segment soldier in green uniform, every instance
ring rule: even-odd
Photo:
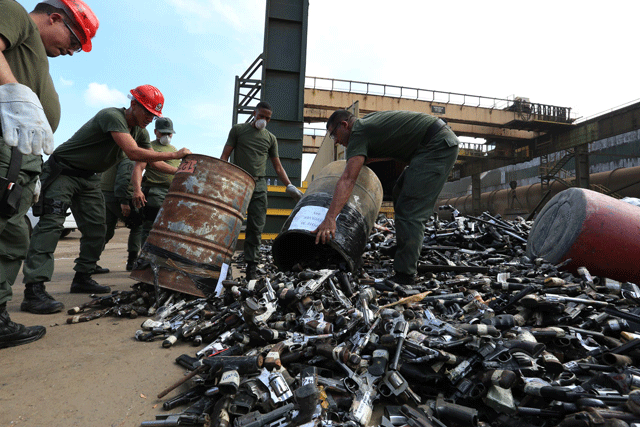
[[[344,171],[336,185],[331,204],[322,223],[316,228],[316,243],[326,243],[335,237],[336,218],[349,198],[360,171],[366,161],[376,158],[392,158],[409,164],[398,180],[393,191],[397,248],[394,261],[395,274],[387,279],[387,283],[395,288],[413,284],[424,235],[425,223],[432,214],[437,197],[441,191],[456,160],[458,152],[458,138],[442,120],[424,113],[405,111],[386,111],[370,113],[359,120],[347,110],[336,110],[327,121],[327,129],[335,143],[345,146],[347,163]]]
[[[89,7],[80,0],[48,0],[37,4],[32,12],[28,13],[20,4],[13,0],[0,0],[0,205],[0,348],[23,344],[37,340],[45,334],[46,330],[43,326],[28,327],[12,322],[6,309],[7,302],[12,299],[12,288],[27,250],[29,242],[29,230],[24,218],[38,191],[39,178],[42,168],[42,152],[49,154],[54,150],[53,133],[57,128],[61,114],[59,98],[50,75],[48,57],[73,54],[82,50],[89,53],[92,47],[91,39],[95,34],[99,25],[98,20]]]
[[[254,120],[250,123],[235,124],[230,131],[220,159],[227,162],[232,152],[234,153],[234,163],[253,176],[256,181],[256,185],[247,210],[247,215],[244,246],[244,256],[247,264],[246,279],[255,279],[257,274],[257,265],[259,258],[259,247],[261,243],[261,235],[266,221],[267,203],[267,184],[265,179],[266,165],[267,158],[269,158],[279,179],[286,185],[286,192],[297,201],[302,197],[302,193],[291,183],[279,159],[277,140],[275,136],[265,128],[272,115],[271,105],[266,102],[258,103],[254,112]]]
[[[80,242],[80,255],[75,261],[75,274],[71,287],[71,293],[106,293],[110,291],[110,287],[98,285],[91,277],[104,245],[105,231],[105,211],[104,200],[100,187],[100,174],[118,162],[123,153],[133,161],[158,161],[181,158],[191,152],[185,148],[173,153],[158,153],[151,150],[148,132],[144,129],[156,117],[160,116],[165,99],[158,89],[150,85],[143,85],[131,90],[131,105],[127,108],[104,108],[79,129],[71,138],[56,149],[44,165],[42,176],[43,205],[39,210],[43,213],[33,232],[23,269],[25,288],[24,299],[20,309],[34,313],[52,313],[63,309],[63,304],[55,300],[44,291],[44,282],[50,281],[53,273],[54,261],[53,255],[62,231],[66,210],[70,207],[82,234]]]
[[[122,220],[129,229],[128,246],[128,256],[126,266],[126,271],[131,271],[135,260],[141,247],[142,225],[142,216],[136,209],[132,208],[132,193],[131,178],[134,166],[134,162],[125,156],[120,161],[102,174],[100,183],[105,202],[105,220],[106,224],[105,243],[105,247],[114,235],[118,220]]]
[[[132,177],[132,183],[134,191],[133,198],[136,207],[142,207],[143,221],[141,243],[144,244],[167,194],[172,181],[181,161],[173,159],[162,162],[147,163],[143,162],[136,162]],[[154,151],[161,152],[175,152],[176,148],[170,144],[172,138],[175,133],[171,119],[164,117],[156,120],[154,133],[157,138],[150,143]],[[143,178],[142,171],[146,169],[145,173]]]

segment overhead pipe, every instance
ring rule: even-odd
[[[546,192],[542,191],[541,182],[522,187],[518,187],[514,190],[510,189],[495,190],[481,194],[481,211],[486,211],[504,216],[509,216],[513,210],[530,212],[534,210]],[[610,171],[591,174],[589,179],[591,184],[600,185],[623,197],[640,197],[640,166],[629,168],[618,168]],[[471,215],[477,213],[473,211],[472,200],[472,194],[464,196],[438,200],[437,206],[450,205],[454,207],[463,215]],[[563,184],[555,180],[549,185],[550,198],[568,188]],[[526,215],[520,212],[520,216]]]

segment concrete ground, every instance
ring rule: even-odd
[[[146,318],[130,319],[107,317],[72,325],[67,324],[67,309],[91,300],[88,295],[68,293],[73,274],[73,261],[78,254],[80,233],[76,231],[60,240],[55,255],[55,270],[52,282],[47,284],[47,291],[57,300],[66,304],[63,312],[47,315],[37,315],[20,311],[24,287],[21,273],[14,286],[14,298],[8,304],[8,310],[13,321],[27,325],[42,325],[47,327],[47,334],[37,342],[0,350],[0,426],[41,427],[103,427],[140,426],[141,422],[155,420],[155,414],[163,414],[162,403],[188,387],[184,385],[159,400],[156,395],[181,378],[187,372],[173,361],[183,352],[193,357],[197,348],[181,342],[168,349],[162,348],[161,341],[139,342],[134,339],[135,332]],[[111,273],[93,276],[99,283],[111,286],[112,290],[129,290],[134,281],[125,270],[128,229],[119,227],[107,247],[99,264],[110,269]]]

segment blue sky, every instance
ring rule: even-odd
[[[640,98],[637,74],[639,59],[634,50],[640,2],[614,0],[606,8],[597,3],[571,0],[526,2],[512,1],[455,1],[397,0],[393,2],[377,0],[310,0],[306,75],[377,83],[502,98],[524,96],[535,102],[571,107],[578,116],[587,117]],[[131,88],[144,84],[156,85],[165,95],[164,115],[172,119],[177,132],[172,143],[179,148],[185,145],[195,153],[219,157],[232,122],[233,89],[236,75],[241,75],[262,51],[263,45],[266,0],[86,0],[101,21],[91,52],[50,59],[51,71],[62,105],[62,119],[55,136],[56,146],[64,142],[102,107],[129,105],[126,95]],[[18,0],[29,12],[38,1]]]

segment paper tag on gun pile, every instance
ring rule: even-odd
[[[329,208],[313,206],[304,206],[298,211],[290,223],[289,230],[297,230],[314,231],[323,221]]]
[[[229,265],[227,263],[223,263],[221,267],[220,275],[215,289],[215,295],[219,297],[222,293],[223,289],[222,281],[226,280]]]

